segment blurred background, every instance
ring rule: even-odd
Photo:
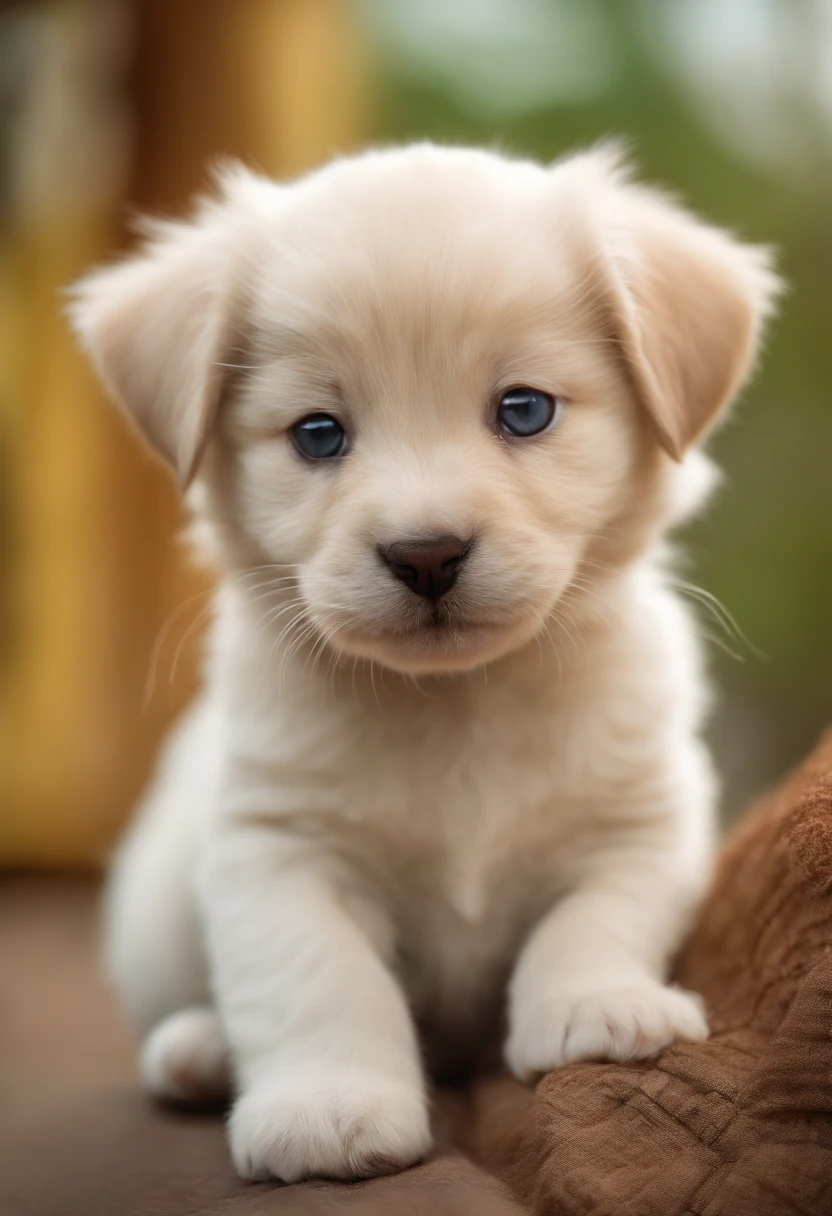
[[[206,181],[206,163],[225,152],[283,178],[363,144],[423,138],[481,143],[547,159],[610,133],[625,135],[644,174],[682,193],[696,210],[752,239],[776,244],[790,288],[760,374],[712,446],[726,479],[706,517],[686,530],[684,578],[724,606],[693,590],[719,693],[709,733],[723,774],[725,820],[802,756],[832,714],[832,313],[832,3],[825,0],[73,0],[0,2],[0,863],[9,867],[94,865],[105,856],[145,777],[160,735],[193,692],[211,577],[190,567],[176,537],[183,523],[173,485],[132,439],[102,398],[61,317],[63,288],[87,266],[127,245],[130,212],[176,213]]]

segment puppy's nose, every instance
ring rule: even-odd
[[[436,537],[417,538],[396,542],[386,548],[380,547],[381,555],[393,574],[417,595],[437,601],[453,586],[459,569],[469,552],[472,542],[453,535],[445,535]]]

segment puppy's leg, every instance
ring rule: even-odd
[[[707,1023],[698,997],[663,984],[670,956],[679,946],[694,903],[701,890],[704,867],[687,868],[684,859],[660,849],[608,855],[579,888],[562,900],[536,927],[521,954],[509,988],[509,1033],[505,1053],[508,1066],[523,1081],[562,1065],[584,1059],[627,1060],[648,1057],[677,1040],[698,1041],[707,1037]]]
[[[226,1053],[215,1011],[211,1010],[207,969],[198,926],[194,877],[194,835],[184,832],[182,821],[172,824],[166,807],[156,802],[150,806],[122,848],[110,878],[105,909],[105,948],[107,969],[118,990],[134,1028],[142,1038],[141,1072],[146,1088],[158,1098],[191,1104],[216,1103],[230,1094],[230,1081]]]
[[[296,841],[272,829],[234,826],[221,830],[208,848],[201,887],[215,993],[239,1091],[229,1124],[231,1151],[240,1175],[256,1179],[275,1177],[290,1182],[311,1176],[354,1178],[389,1172],[419,1160],[430,1146],[425,1090],[414,1029],[403,994],[384,961],[392,946],[392,930],[385,914],[361,896],[360,885],[307,840]]]
[[[162,802],[153,802],[139,820],[118,855],[109,880],[104,907],[104,948],[106,968],[123,1002],[134,1029],[144,1038],[157,1023],[180,1009],[209,1003],[208,976],[198,928],[193,868],[194,836],[184,831],[182,823],[172,823]]]
[[[210,1000],[207,968],[198,919],[195,882],[196,856],[202,821],[215,796],[218,748],[215,716],[207,700],[202,700],[185,717],[168,742],[157,774],[135,823],[118,853],[108,882],[104,912],[104,951],[107,970],[117,989],[136,1032],[143,1038],[142,1073],[147,1087],[157,1096],[188,1102],[215,1101],[228,1092],[228,1070],[215,1016],[207,1007]]]
[[[227,1050],[216,1010],[208,1006],[195,1006],[173,1014],[158,1023],[144,1041],[141,1056],[141,1072],[146,1088],[157,1097],[168,1101],[193,1105],[213,1105],[224,1101],[231,1093],[231,1077]]]

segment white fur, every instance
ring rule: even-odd
[[[75,322],[114,395],[185,481],[198,469],[191,500],[223,572],[203,695],[168,746],[158,777],[113,872],[107,916],[107,962],[145,1044],[142,1068],[152,1091],[176,1099],[215,1097],[230,1059],[236,1099],[228,1127],[235,1164],[245,1177],[361,1176],[401,1167],[420,1158],[431,1144],[416,1024],[430,1047],[472,1057],[497,1026],[507,990],[507,1064],[524,1080],[573,1059],[639,1057],[708,1032],[699,1000],[663,984],[710,869],[714,781],[698,737],[704,691],[694,627],[663,575],[659,550],[666,527],[691,509],[708,479],[693,443],[710,427],[748,372],[776,284],[763,252],[740,245],[630,181],[605,149],[545,168],[480,152],[423,146],[342,161],[288,188],[234,169],[190,225],[160,227],[135,261],[100,272],[78,288]],[[378,545],[429,532],[477,537],[470,557],[438,613],[396,581],[378,558]],[[494,429],[495,398],[515,384],[531,384],[565,399],[562,422],[536,439],[509,442]],[[307,465],[294,452],[287,432],[303,415],[320,410],[342,418],[353,444],[342,461]]]

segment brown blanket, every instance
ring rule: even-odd
[[[832,734],[798,773],[741,824],[726,846],[711,895],[677,969],[679,981],[705,994],[715,1031],[709,1043],[673,1048],[654,1061],[636,1065],[582,1064],[549,1075],[533,1093],[506,1077],[486,1078],[465,1092],[436,1094],[437,1150],[429,1161],[398,1176],[355,1184],[309,1183],[289,1187],[243,1184],[231,1173],[220,1119],[155,1109],[137,1090],[131,1045],[97,973],[93,949],[94,891],[84,882],[7,881],[0,892],[0,1216],[334,1216],[338,1213],[374,1216],[517,1216],[528,1213],[610,1216],[832,1216]]]

